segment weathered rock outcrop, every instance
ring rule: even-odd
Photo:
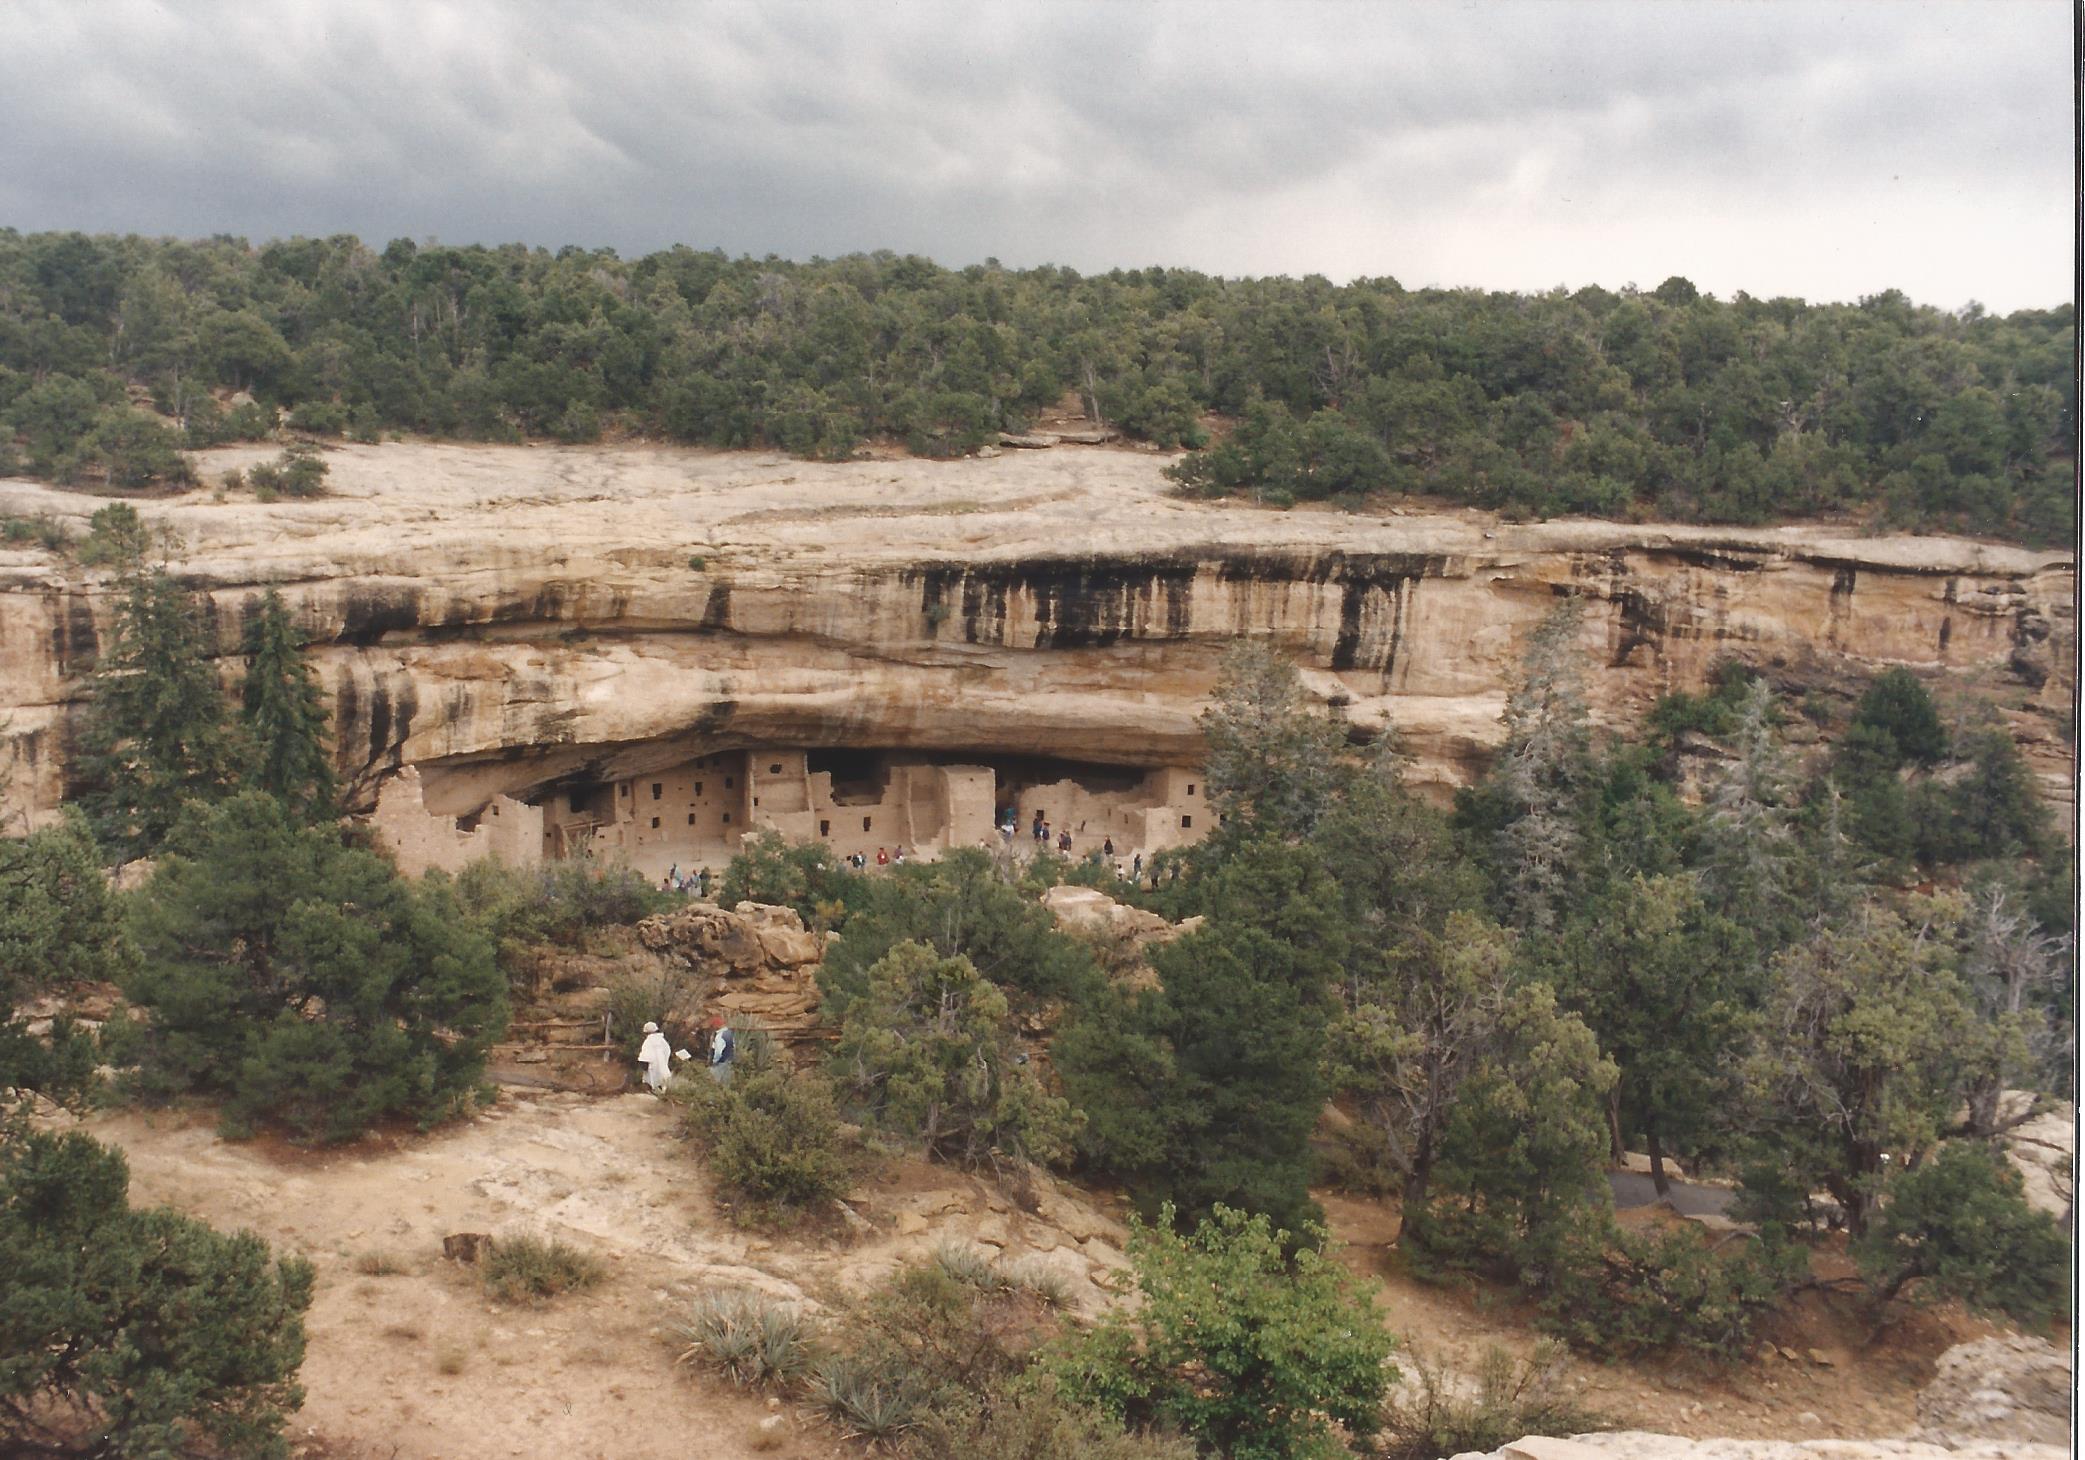
[[[1987,1443],[2033,1443],[2062,1448],[2069,1440],[2073,1372],[2065,1355],[2046,1340],[2018,1335],[2002,1335],[1952,1347],[1938,1361],[1935,1378],[1920,1392],[1918,1404],[1919,1427],[1913,1439],[1958,1448]]]
[[[331,450],[333,497],[307,502],[214,502],[205,492],[140,508],[182,537],[172,570],[210,595],[227,645],[268,586],[280,588],[307,634],[336,718],[339,769],[363,808],[397,767],[418,765],[427,807],[439,816],[471,816],[498,794],[529,795],[562,780],[609,781],[737,746],[849,746],[1158,766],[1199,760],[1197,722],[1226,647],[1241,636],[1271,642],[1298,659],[1311,690],[1366,734],[1394,723],[1425,781],[1444,788],[1474,775],[1498,740],[1505,688],[1529,629],[1563,592],[1590,600],[1582,641],[1596,714],[1619,723],[1735,654],[1798,686],[1843,687],[1879,665],[1906,664],[1994,691],[2053,798],[2069,798],[2073,564],[2071,555],[1942,538],[1860,538],[1822,527],[1744,531],[1573,521],[1511,526],[1472,513],[1371,517],[1176,501],[1149,453],[1069,448],[961,462],[804,463],[772,456],[642,448],[507,448],[392,444]],[[48,817],[63,795],[84,680],[110,624],[111,578],[31,547],[0,549],[0,765],[8,810]],[[0,481],[0,511],[58,516],[82,526],[96,499]],[[241,447],[205,454],[206,476],[266,453]]]
[[[806,930],[799,915],[789,908],[742,902],[733,910],[702,902],[642,920],[636,929],[640,943],[651,952],[706,979],[706,1008],[750,1020],[787,1042],[806,1037],[816,1027],[819,992],[814,975],[824,952],[824,941]]]
[[[1601,1460],[1618,1455],[1635,1460],[2058,1460],[2067,1455],[2072,1375],[2067,1356],[2046,1341],[2012,1334],[1956,1345],[1940,1357],[1934,1379],[1918,1395],[1919,1428],[1908,1438],[1801,1440],[1695,1439],[1641,1432],[1614,1432],[1566,1438],[1530,1436],[1483,1456],[1472,1451],[1454,1460]]]

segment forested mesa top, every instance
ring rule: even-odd
[[[1187,490],[1284,502],[1412,491],[1523,514],[1572,513],[1738,523],[1817,515],[2055,542],[2074,531],[2075,309],[1940,312],[1887,289],[1854,305],[1710,297],[1676,276],[1649,292],[1591,287],[1533,295],[1405,288],[1392,279],[1225,279],[1163,267],[1083,277],[1068,269],[947,268],[889,252],[799,263],[677,248],[628,261],[607,250],[364,245],[354,238],[179,241],[0,231],[0,470],[121,489],[184,476],[179,448],[263,436],[279,427],[369,440],[387,430],[486,440],[593,440],[609,430],[842,459],[868,438],[896,438],[921,455],[963,455],[1076,391],[1089,414],[1159,447],[1191,449],[1170,471]]]

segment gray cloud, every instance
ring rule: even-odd
[[[259,237],[334,232],[647,250],[675,242],[797,257],[890,247],[949,261],[1063,262],[1086,270],[1167,262],[1227,273],[1394,274],[1409,283],[1513,288],[1656,281],[1676,271],[1713,290],[1845,299],[1893,285],[1939,305],[2046,306],[2071,293],[2071,9],[2060,0],[1617,3],[954,4],[774,3],[752,5],[463,0],[16,0],[0,10],[0,224]]]

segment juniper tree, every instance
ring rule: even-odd
[[[1801,1192],[1821,1186],[1837,1200],[1854,1235],[1865,1232],[1888,1166],[1917,1157],[1939,1140],[1962,1101],[1964,1041],[1973,1033],[1972,1011],[1957,970],[1953,906],[1928,902],[1915,907],[1915,921],[1875,904],[1864,907],[1844,926],[1825,926],[1776,955],[1760,1040],[1748,1071],[1753,1114],[1767,1161]]]
[[[1663,1158],[1666,1140],[1699,1138],[1712,1126],[1734,1062],[1746,1045],[1756,952],[1742,927],[1707,908],[1692,875],[1679,874],[1650,878],[1634,877],[1611,884],[1571,921],[1540,962],[1566,1005],[1581,1014],[1619,1070],[1612,1108],[1617,1145],[1624,1129],[1644,1135],[1657,1191],[1668,1190]]]
[[[248,662],[242,693],[242,719],[250,744],[251,758],[248,783],[274,796],[299,817],[316,820],[332,814],[336,784],[326,745],[326,715],[312,671],[302,652],[304,640],[295,627],[280,593],[271,587],[248,622],[243,643]]]
[[[286,1415],[303,1401],[295,1376],[306,1351],[303,1318],[313,1295],[313,1269],[303,1258],[276,1258],[252,1232],[225,1235],[168,1208],[132,1209],[127,1201],[128,1173],[123,1155],[78,1132],[51,1134],[14,1126],[0,1132],[0,1346],[0,1448],[11,1454],[75,1453],[126,1460],[204,1453],[270,1458],[288,1454],[281,1432]]]

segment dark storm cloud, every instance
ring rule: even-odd
[[[480,3],[18,0],[0,10],[0,221],[19,227],[267,235],[334,232],[649,249],[673,242],[807,257],[888,246],[950,261],[1065,262],[1085,270],[1166,261],[1227,273],[1395,274],[1409,282],[1515,287],[1692,277],[1709,289],[1847,297],[1893,285],[1940,304],[2045,305],[2070,292],[2070,10],[2060,1],[1913,3],[1022,5]]]

